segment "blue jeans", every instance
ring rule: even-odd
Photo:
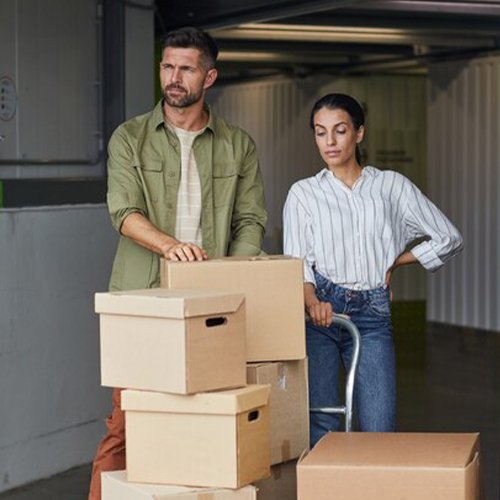
[[[395,359],[390,312],[390,290],[385,287],[369,290],[352,290],[336,285],[324,277],[316,273],[316,293],[320,301],[331,303],[334,312],[348,315],[360,331],[361,339],[361,353],[354,388],[354,406],[360,431],[383,432],[393,431],[395,427]],[[307,352],[309,359],[309,398],[311,407],[337,406],[340,404],[338,391],[339,371],[342,358],[345,369],[349,369],[352,351],[352,340],[348,332],[336,326],[324,327],[315,326],[307,320],[306,327]],[[328,431],[340,429],[340,415],[310,413],[310,436],[311,448]]]

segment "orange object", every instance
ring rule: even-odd
[[[94,459],[88,500],[101,500],[101,472],[110,471],[121,470],[125,468],[126,461],[125,446],[125,418],[124,413],[121,409],[121,389],[114,389],[112,397],[112,413],[106,420],[106,424],[108,431],[99,446]]]

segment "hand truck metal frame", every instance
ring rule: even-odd
[[[346,375],[345,394],[345,404],[340,406],[332,407],[318,407],[309,409],[311,413],[341,414],[345,416],[345,432],[352,432],[353,406],[354,383],[359,363],[359,359],[361,351],[361,339],[359,331],[355,324],[347,316],[343,315],[333,314],[332,324],[346,329],[352,337],[353,345],[352,355],[350,367]]]

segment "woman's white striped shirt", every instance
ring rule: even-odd
[[[304,280],[315,284],[313,268],[336,284],[353,289],[373,289],[384,285],[386,273],[409,243],[419,238],[426,239],[410,250],[426,269],[433,271],[442,266],[445,261],[460,251],[462,247],[462,237],[446,216],[407,178],[395,171],[382,171],[367,165],[351,189],[326,168],[314,176],[297,182],[290,189],[284,207],[284,253],[304,259]]]

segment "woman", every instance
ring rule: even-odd
[[[306,326],[307,351],[309,358],[310,407],[338,406],[338,373],[341,357],[345,366],[349,368],[352,346],[350,335],[331,325],[333,312],[347,314],[360,330],[362,349],[354,391],[354,398],[360,431],[393,432],[395,425],[395,362],[390,311],[390,275],[397,267],[417,262],[430,271],[440,268],[445,261],[462,250],[462,239],[458,231],[436,206],[425,197],[415,185],[402,175],[393,171],[381,171],[371,166],[362,167],[358,147],[364,136],[364,113],[358,102],[350,96],[342,94],[328,94],[315,103],[311,115],[311,123],[317,147],[327,167],[314,176],[295,183],[289,191],[284,209],[284,253],[304,259],[304,281],[305,308],[308,315]],[[311,417],[311,447],[329,430],[338,430],[339,416],[313,413]],[[409,251],[405,251],[406,246],[418,238],[424,239]]]

